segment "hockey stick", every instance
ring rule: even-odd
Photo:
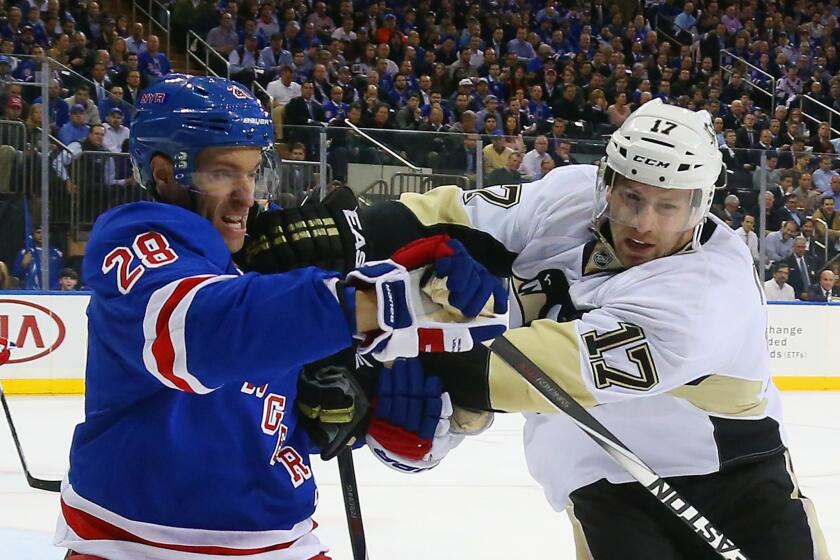
[[[346,446],[337,456],[340,479],[353,556],[353,560],[368,560],[366,542],[360,506],[351,446]]]
[[[646,489],[723,558],[730,560],[748,560],[742,551],[706,518],[684,499],[614,435],[508,340],[503,337],[497,337],[489,348],[506,362],[555,407],[566,415],[620,465],[624,468]]]
[[[51,492],[60,492],[61,481],[47,480],[34,477],[28,469],[17,432],[13,422],[11,414],[1,383],[0,384],[0,401],[4,410],[7,421],[26,479],[30,487]],[[10,358],[8,345],[10,344],[4,339],[0,338],[0,366]]]

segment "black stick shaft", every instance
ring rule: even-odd
[[[0,383],[0,401],[4,410],[8,425],[26,478],[29,485],[34,488],[47,491],[56,492],[60,491],[61,481],[39,479],[33,476],[29,471],[16,429],[12,419],[11,413],[1,385]]]
[[[367,560],[367,554],[366,541],[361,512],[351,447],[346,446],[337,456],[340,480],[352,550],[353,560]]]

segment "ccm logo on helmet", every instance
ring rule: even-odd
[[[633,155],[633,161],[658,168],[667,168],[670,166],[670,162],[661,161],[651,158],[646,157],[639,155]]]

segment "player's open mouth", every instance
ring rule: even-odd
[[[646,250],[654,247],[654,244],[648,243],[631,238],[627,238],[627,244],[631,249],[642,250]]]
[[[230,215],[226,215],[221,218],[222,222],[226,225],[228,230],[238,232],[245,232],[246,222],[247,216]]]

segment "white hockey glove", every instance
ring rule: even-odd
[[[346,283],[357,288],[369,287],[376,291],[378,331],[360,334],[359,352],[384,362],[400,357],[415,357],[420,352],[464,352],[472,349],[474,341],[489,340],[501,334],[507,327],[507,295],[504,286],[479,263],[471,258],[460,243],[444,235],[420,239],[407,245],[395,253],[391,260],[371,262],[347,274]],[[437,277],[446,277],[446,308],[432,300],[428,291],[423,289],[427,275],[423,268],[433,264]],[[487,305],[491,305],[495,312],[481,313]]]

